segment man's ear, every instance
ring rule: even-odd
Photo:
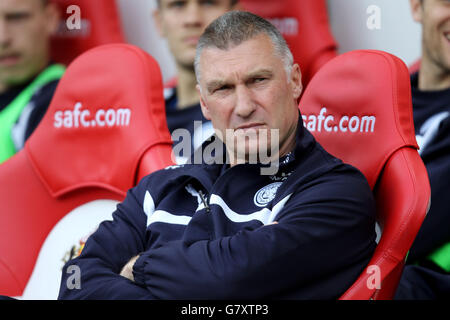
[[[292,68],[290,77],[290,81],[292,86],[293,95],[296,100],[301,96],[303,90],[302,79],[301,71],[299,65],[295,63]]]
[[[196,87],[198,94],[200,98],[200,104],[203,115],[207,120],[211,121],[211,117],[210,114],[209,109],[203,98],[200,86],[201,85],[197,84]]]
[[[422,22],[423,10],[423,5],[422,1],[418,0],[409,0],[412,14],[413,20],[420,23]]]

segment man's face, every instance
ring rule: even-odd
[[[200,63],[200,82],[197,87],[201,97],[200,101],[203,113],[206,119],[211,120],[214,128],[219,137],[225,142],[230,156],[236,156],[241,159],[257,152],[261,152],[260,148],[275,148],[270,144],[272,129],[278,130],[280,155],[285,154],[295,141],[295,135],[298,118],[298,106],[297,102],[302,90],[300,68],[295,64],[289,76],[282,59],[276,53],[271,40],[266,34],[261,34],[225,51],[215,48],[205,48],[201,54]],[[235,143],[236,139],[243,136],[247,137],[244,152],[242,149],[230,154],[229,142]],[[231,129],[235,140],[230,142],[227,135],[227,129]],[[265,128],[269,134],[267,140],[260,134]]]
[[[410,0],[414,19],[422,24],[423,31],[422,40],[424,59],[427,59],[440,69],[447,73],[450,72],[450,0],[424,0],[421,4],[420,0]]]
[[[41,0],[0,0],[0,83],[7,87],[25,82],[35,75],[48,63],[49,55],[49,36],[54,32],[58,22],[58,16],[56,10],[51,6],[44,6]]]
[[[194,61],[197,42],[206,27],[215,19],[232,9],[231,0],[160,0],[160,9],[156,11],[154,17],[161,35],[167,39],[171,51],[178,65],[187,68],[193,68]]]

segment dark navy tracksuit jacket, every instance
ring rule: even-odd
[[[95,233],[89,238],[81,255],[64,266],[59,299],[336,299],[353,283],[366,266],[375,248],[375,211],[372,193],[364,177],[359,171],[328,154],[299,123],[296,149],[281,159],[278,172],[274,175],[260,175],[261,165],[241,164],[231,168],[221,164],[173,166],[147,176],[134,188],[129,191],[126,198],[113,214],[113,221],[103,222]],[[67,282],[71,274],[67,269],[74,265],[78,266],[81,274],[81,289],[68,289]],[[119,275],[122,268],[130,259],[141,254],[134,266],[135,283]]]

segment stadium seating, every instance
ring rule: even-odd
[[[381,229],[381,236],[374,254],[369,264],[352,286],[342,295],[342,299],[392,299],[404,265],[406,256],[429,208],[430,188],[426,169],[417,151],[413,122],[409,73],[405,64],[395,56],[379,51],[359,50],[346,53],[337,57],[324,66],[311,81],[302,98],[299,105],[305,125],[313,134],[322,146],[332,154],[360,169],[365,175],[376,197],[378,221]]]
[[[87,236],[94,231],[100,222],[110,218],[116,204],[124,198],[127,190],[134,186],[142,177],[158,169],[171,165],[172,143],[166,124],[161,73],[157,62],[142,50],[130,45],[114,44],[94,48],[78,57],[68,68],[58,86],[48,111],[39,126],[27,142],[24,149],[0,166],[0,200],[3,208],[0,212],[0,295],[30,299],[57,299],[62,268],[65,261],[79,253]]]
[[[82,53],[96,46],[113,43],[123,43],[125,42],[117,6],[115,1],[107,0],[79,0],[75,1],[69,0],[50,0],[59,7],[61,19],[60,26],[57,34],[52,39],[52,59],[57,62],[67,65],[76,57]]]
[[[244,9],[259,15],[269,20],[278,28],[285,38],[293,53],[295,61],[301,65],[303,86],[306,86],[314,74],[327,62],[337,55],[337,45],[330,28],[327,10],[327,5],[325,0],[279,0],[275,1],[271,0],[240,0]]]

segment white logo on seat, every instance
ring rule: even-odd
[[[80,240],[79,239],[95,230],[100,223],[106,220],[112,220],[112,214],[116,208],[118,202],[113,200],[97,200],[84,204],[74,209],[63,217],[55,224],[42,245],[31,276],[21,297],[15,297],[25,300],[50,300],[57,299],[60,288],[61,281],[62,269],[64,262],[61,258],[66,254],[67,250]]]
[[[275,18],[269,19],[269,20],[280,32],[281,33],[286,36],[294,36],[298,35],[299,31],[299,25],[298,20],[294,17],[284,17],[282,18]]]
[[[73,110],[69,109],[56,111],[54,114],[54,128],[66,128],[64,129],[80,128],[109,127],[107,128],[116,127],[128,127],[130,124],[132,111],[128,108],[122,108],[116,109],[112,108],[106,109],[98,109],[93,116],[90,109],[83,109],[83,106],[81,102],[77,102],[73,108]]]
[[[254,202],[256,206],[260,207],[264,207],[275,198],[276,193],[279,187],[281,186],[282,182],[277,182],[268,185],[262,188],[257,192],[256,193],[254,197]]]
[[[304,127],[311,132],[322,132],[322,128],[325,132],[358,133],[374,133],[375,129],[376,119],[376,115],[362,115],[364,116],[348,115],[337,116],[330,114],[327,115],[327,108],[323,106],[318,114],[312,114],[308,115],[304,114],[302,116]]]

